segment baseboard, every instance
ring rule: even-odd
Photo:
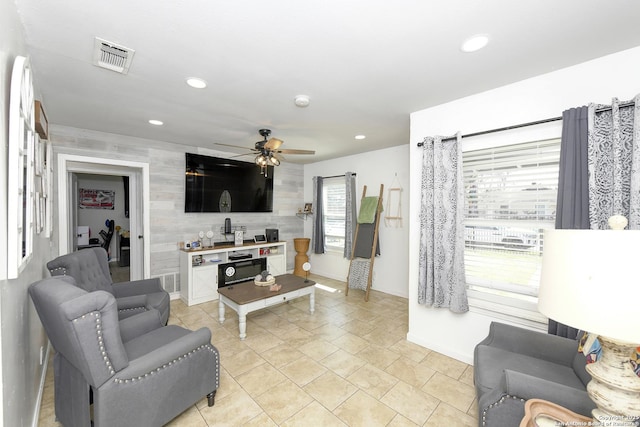
[[[42,369],[40,381],[38,393],[35,404],[34,412],[34,416],[32,422],[32,427],[38,427],[40,411],[44,392],[44,387],[45,385],[49,358],[51,346],[49,342],[47,342],[47,347],[43,363],[43,369]]]
[[[412,342],[426,348],[457,360],[470,365],[473,365],[473,355],[464,354],[454,351],[449,348],[441,346],[437,343],[432,342],[428,342],[423,339],[421,339],[408,332],[406,337],[408,341]]]

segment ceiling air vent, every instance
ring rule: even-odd
[[[94,45],[93,64],[100,67],[124,74],[127,74],[135,51],[131,49],[96,37]]]

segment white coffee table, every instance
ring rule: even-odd
[[[315,296],[315,281],[307,280],[292,274],[286,274],[284,275],[276,276],[276,283],[282,286],[279,291],[270,291],[268,286],[257,286],[251,281],[234,284],[230,286],[218,289],[219,299],[219,322],[223,323],[225,319],[225,305],[237,312],[239,321],[239,336],[242,341],[246,336],[246,317],[248,313],[264,308],[292,300],[306,295],[310,295],[310,312],[314,314]]]

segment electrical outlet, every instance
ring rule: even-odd
[[[40,365],[43,365],[44,361],[45,354],[45,350],[43,346],[41,346],[40,349]]]

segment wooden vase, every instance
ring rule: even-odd
[[[300,277],[306,277],[306,273],[302,267],[305,262],[308,262],[309,258],[307,252],[309,248],[310,242],[310,238],[294,238],[294,248],[296,252],[295,259],[295,263],[294,270],[293,274]]]

